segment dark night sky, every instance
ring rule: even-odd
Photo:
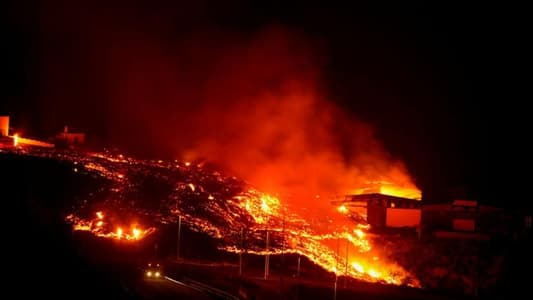
[[[525,133],[527,113],[519,105],[520,81],[516,80],[522,65],[524,23],[519,15],[519,8],[479,5],[396,5],[378,7],[362,4],[349,7],[335,4],[316,5],[304,2],[266,1],[251,4],[247,1],[207,1],[194,5],[176,4],[172,1],[118,1],[112,5],[99,7],[86,14],[67,1],[45,1],[47,5],[29,1],[13,1],[2,14],[1,26],[2,40],[0,113],[13,116],[13,125],[36,135],[48,135],[60,129],[65,121],[87,130],[99,139],[106,141],[105,121],[110,117],[104,112],[96,117],[98,124],[71,119],[60,110],[52,117],[42,115],[44,68],[50,68],[50,62],[66,66],[77,60],[79,49],[88,46],[76,40],[76,35],[69,31],[69,22],[81,27],[100,15],[116,15],[117,22],[132,23],[150,33],[150,28],[172,28],[171,32],[153,31],[161,34],[153,39],[166,39],[186,33],[217,29],[247,35],[272,24],[296,30],[319,45],[321,57],[324,61],[321,74],[326,90],[345,110],[371,124],[389,151],[406,162],[407,166],[429,198],[445,199],[449,190],[466,190],[465,197],[475,197],[485,202],[506,205],[531,206],[523,195],[528,181],[517,168],[527,172],[530,153],[521,144],[530,134]],[[58,29],[48,24],[55,14],[69,17],[57,22],[65,34],[54,35],[56,46],[50,47],[51,40],[48,31]],[[67,69],[77,78],[83,78],[81,63],[76,63]],[[82,84],[73,87],[66,83],[65,89],[88,88]],[[98,97],[98,93],[91,90],[88,97]],[[103,30],[116,31],[119,26]],[[105,33],[101,43],[106,43]]]

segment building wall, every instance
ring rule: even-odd
[[[10,122],[9,116],[0,116],[0,136],[8,136],[9,132],[9,120]]]
[[[386,215],[386,227],[418,227],[421,222],[421,209],[399,208],[387,208]]]
[[[386,201],[382,201],[381,199],[373,199],[369,201],[367,209],[367,220],[370,225],[375,228],[378,229],[384,228],[386,224]]]

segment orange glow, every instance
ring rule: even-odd
[[[66,220],[73,224],[73,230],[78,231],[88,231],[96,236],[105,238],[120,239],[131,241],[140,240],[147,236],[155,231],[155,228],[152,227],[144,230],[136,226],[132,228],[131,234],[127,234],[123,231],[122,227],[117,227],[116,231],[114,232],[107,231],[107,226],[103,219],[104,219],[104,213],[100,211],[94,214],[96,215],[96,218],[92,220],[84,220],[77,217],[72,214],[66,217]]]
[[[253,189],[233,198],[240,202],[240,207],[246,210],[256,221],[258,230],[265,228],[272,232],[283,232],[292,247],[284,248],[273,248],[268,251],[247,249],[246,253],[259,255],[289,253],[302,254],[318,265],[329,271],[334,273],[368,281],[381,282],[392,284],[401,284],[407,278],[411,276],[402,268],[385,260],[379,260],[365,232],[369,227],[365,224],[357,224],[343,221],[344,219],[330,217],[326,211],[320,211],[318,217],[322,222],[312,223],[312,227],[302,228],[303,224],[309,224],[295,213],[282,208],[279,198],[259,192]],[[342,249],[350,248],[347,261],[345,253],[336,253],[336,243],[349,246],[341,246]],[[224,250],[238,253],[242,250],[234,246],[226,246]],[[419,286],[415,279],[413,286]],[[332,225],[339,226],[331,228]],[[346,268],[347,264],[350,268]]]
[[[357,262],[352,262],[352,266],[356,271],[360,273],[364,273],[365,271],[363,266]]]
[[[194,184],[190,183],[188,185],[192,192],[193,191],[194,192],[195,191],[195,187]]]
[[[380,276],[380,274],[374,270],[373,271],[372,269],[368,271],[368,273],[371,277],[375,278],[379,278]]]
[[[348,212],[348,210],[345,205],[340,205],[337,209],[340,213],[347,214]]]
[[[410,199],[421,200],[421,192],[411,181],[406,178],[401,178],[408,176],[404,174],[391,173],[395,176],[400,177],[396,180],[403,183],[394,183],[394,178],[391,178],[391,180],[373,181],[366,181],[362,187],[354,190],[350,190],[349,194],[362,194],[377,193],[385,195],[400,197]]]
[[[13,140],[13,146],[15,147],[25,145],[41,147],[48,148],[52,148],[55,146],[52,144],[32,139],[24,138],[19,135],[20,134],[15,134],[12,136]]]
[[[141,235],[141,231],[139,229],[135,228],[132,230],[133,238],[135,239],[139,239],[140,235]]]

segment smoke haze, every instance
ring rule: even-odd
[[[42,94],[43,121],[47,126],[60,127],[58,116],[83,128],[98,122],[96,129],[104,139],[104,143],[118,145],[134,153],[167,156],[179,159],[214,162],[230,172],[245,179],[262,190],[279,195],[305,198],[362,191],[376,182],[417,190],[403,165],[388,154],[375,136],[371,126],[349,116],[336,106],[321,83],[321,70],[327,49],[301,32],[285,27],[273,25],[244,32],[236,32],[229,29],[213,29],[208,26],[194,26],[188,30],[175,30],[181,25],[167,22],[170,18],[155,19],[146,14],[141,17],[132,11],[119,17],[108,11],[95,20],[95,7],[75,9],[76,15],[67,12],[46,15],[42,25],[46,27],[45,42]],[[59,35],[68,44],[58,45],[53,42]],[[63,28],[64,24],[71,24],[72,28]]]

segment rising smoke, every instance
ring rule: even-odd
[[[42,100],[46,126],[59,127],[62,120],[75,122],[80,127],[92,130],[109,144],[115,144],[134,152],[162,155],[168,154],[179,159],[214,162],[229,172],[245,179],[262,190],[282,196],[303,199],[362,191],[377,182],[416,189],[403,164],[388,154],[375,136],[371,126],[346,113],[335,104],[320,76],[327,50],[301,32],[281,26],[266,25],[253,30],[214,29],[210,26],[193,26],[191,30],[177,29],[170,16],[162,21],[132,12],[120,17],[112,13],[100,14],[99,10],[91,6],[86,9],[77,9],[74,16],[67,10],[43,21],[44,54]],[[70,43],[59,45],[52,43],[59,36],[70,38]],[[65,55],[51,55],[58,47]],[[65,30],[63,26],[75,26],[74,30]]]

